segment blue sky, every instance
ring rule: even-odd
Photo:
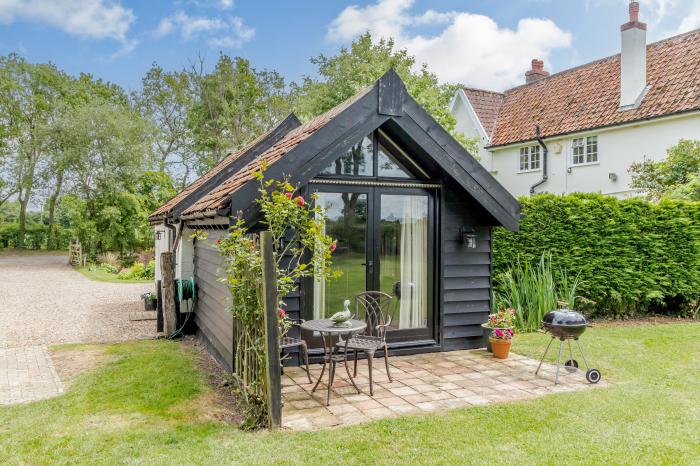
[[[230,55],[248,57],[256,67],[274,69],[292,81],[315,71],[308,58],[322,53],[332,54],[367,28],[377,36],[392,36],[421,61],[425,61],[441,80],[500,90],[519,84],[532,58],[544,58],[547,69],[554,72],[619,52],[619,26],[627,17],[627,0],[373,0],[369,1],[295,0],[266,1],[260,0],[0,0],[0,54],[17,52],[33,62],[51,61],[72,74],[84,71],[131,89],[138,88],[141,77],[154,60],[167,69],[180,69],[201,54],[212,65],[220,50]],[[700,0],[641,0],[641,19],[649,24],[649,42],[700,27]]]

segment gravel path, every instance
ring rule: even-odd
[[[67,256],[31,255],[0,256],[0,348],[80,342],[106,342],[127,340],[146,335],[155,336],[155,321],[129,321],[129,312],[143,310],[140,294],[154,289],[152,284],[126,284],[98,282],[88,279],[67,265]]]

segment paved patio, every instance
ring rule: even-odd
[[[63,386],[57,374],[46,346],[40,345],[14,348],[0,348],[0,405],[19,403],[52,397],[61,394],[63,390]]]
[[[514,354],[504,361],[495,359],[483,349],[394,357],[389,358],[393,382],[389,383],[382,358],[376,358],[374,366],[374,397],[370,397],[366,360],[359,361],[356,382],[362,393],[358,394],[349,382],[344,367],[338,366],[330,406],[325,406],[327,390],[327,373],[315,393],[311,393],[314,384],[309,384],[304,370],[298,367],[287,368],[282,378],[283,408],[283,426],[296,431],[360,423],[376,419],[432,412],[455,408],[535,398],[546,394],[588,389],[595,387],[587,383],[583,372],[568,373],[562,366],[558,385],[554,384],[555,365],[544,364],[538,376],[534,374],[538,361]],[[312,380],[316,381],[321,371],[321,364],[311,365]],[[605,379],[596,386],[606,386]]]

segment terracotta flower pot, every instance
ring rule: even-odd
[[[512,341],[513,340],[499,339],[491,337],[490,336],[489,341],[491,344],[493,350],[493,354],[494,358],[501,359],[507,359],[508,357]]]

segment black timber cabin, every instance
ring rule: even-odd
[[[176,278],[194,276],[198,289],[198,301],[194,315],[198,336],[225,367],[232,371],[234,344],[233,320],[226,308],[231,305],[227,286],[217,281],[224,260],[213,245],[240,214],[254,229],[259,218],[255,201],[259,185],[252,175],[263,163],[267,163],[266,178],[289,178],[307,199],[316,192],[328,215],[327,232],[339,241],[332,264],[343,272],[341,278],[325,283],[312,279],[299,284],[298,291],[285,298],[287,315],[293,320],[326,317],[341,309],[343,301],[364,290],[382,290],[392,295],[392,327],[388,334],[390,354],[407,354],[483,347],[482,323],[486,321],[492,302],[491,229],[498,225],[517,232],[521,205],[407,93],[404,83],[392,69],[377,82],[336,107],[302,125],[293,115],[246,147],[229,157],[157,210],[149,218],[156,229],[165,232],[155,250],[176,249]],[[309,342],[311,356],[322,354],[320,342],[310,334],[301,336]],[[207,240],[185,241],[193,230],[208,230]],[[293,353],[286,363],[298,364],[298,357]]]

